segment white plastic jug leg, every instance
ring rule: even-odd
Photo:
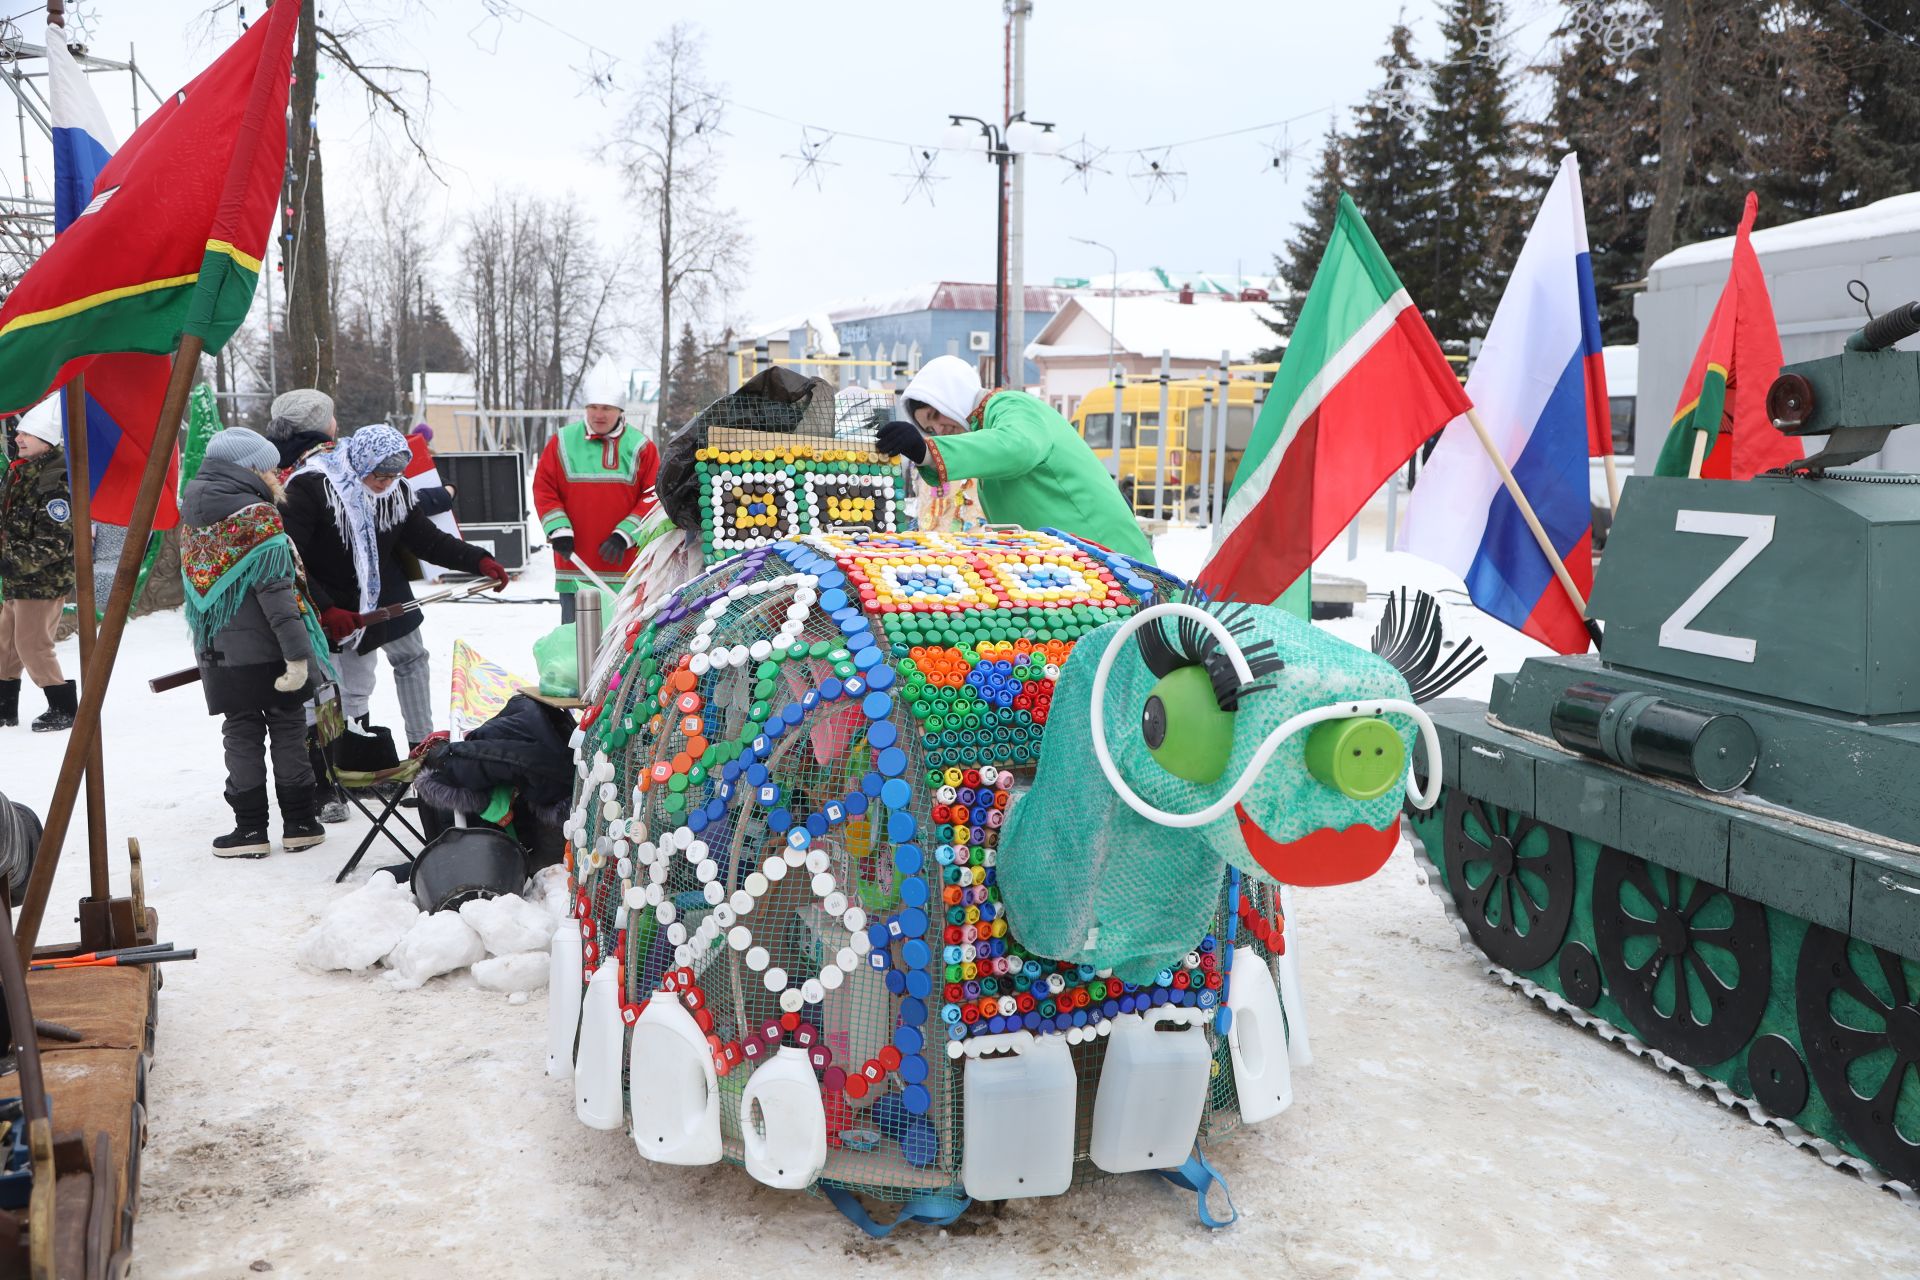
[[[1298,965],[1299,936],[1293,924],[1294,919],[1290,889],[1282,884],[1280,891],[1282,917],[1286,922],[1286,951],[1276,959],[1280,997],[1285,1013],[1286,1038],[1290,1060],[1295,1067],[1311,1066],[1313,1059],[1309,1035],[1307,1010]]]
[[[1008,1199],[1062,1194],[1072,1185],[1077,1077],[1064,1035],[1038,1035],[1013,1057],[967,1058],[963,1070],[964,1118],[962,1181],[967,1194],[977,1199]]]
[[[602,1130],[619,1130],[624,1119],[621,1063],[624,1033],[617,988],[617,962],[609,958],[598,967],[588,985],[582,1009],[579,1046],[574,1073],[576,1115],[583,1124]]]
[[[651,1161],[678,1165],[696,1165],[716,1163],[722,1154],[718,1085],[710,1050],[696,1021],[674,994],[656,991],[642,1010],[632,1030],[629,1063],[629,1106],[634,1140],[639,1153]]]
[[[1097,1168],[1115,1173],[1179,1167],[1192,1151],[1206,1103],[1212,1061],[1203,1030],[1176,1019],[1177,1030],[1161,1031],[1158,1024],[1175,1018],[1176,1010],[1163,1007],[1144,1014],[1123,1014],[1113,1019],[1093,1109],[1088,1157]]]
[[[560,922],[551,943],[548,1003],[546,1073],[550,1078],[567,1079],[571,1077],[582,1002],[583,953],[579,922],[568,917]]]
[[[1271,972],[1250,947],[1239,947],[1234,951],[1228,1002],[1232,1017],[1227,1038],[1242,1122],[1253,1125],[1282,1113],[1292,1104],[1291,1063],[1280,999]]]
[[[745,1168],[755,1179],[773,1188],[800,1190],[811,1185],[825,1166],[827,1150],[825,1106],[805,1051],[793,1046],[782,1046],[772,1059],[762,1061],[748,1081],[739,1100]]]

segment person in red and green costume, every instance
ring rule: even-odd
[[[586,579],[576,566],[582,566],[616,589],[632,561],[642,518],[656,505],[655,482],[660,459],[653,443],[625,422],[618,376],[601,367],[587,377],[583,419],[569,424],[548,440],[536,467],[533,489],[536,510],[553,552],[563,623],[573,621],[575,593]]]
[[[977,478],[981,503],[989,522],[1059,530],[1152,565],[1152,549],[1112,477],[1068,421],[1039,398],[1017,389],[983,390],[972,366],[956,356],[940,356],[928,362],[908,384],[902,406],[911,420],[888,423],[878,434],[879,451],[908,458],[932,484]]]

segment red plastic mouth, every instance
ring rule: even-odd
[[[1293,841],[1279,842],[1272,839],[1236,804],[1242,835],[1255,861],[1277,881],[1294,886],[1321,887],[1355,882],[1371,876],[1383,866],[1398,843],[1397,823],[1382,831],[1363,824],[1340,830],[1322,828]]]

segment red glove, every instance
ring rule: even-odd
[[[495,588],[496,592],[504,590],[509,582],[509,575],[502,565],[495,559],[491,557],[484,557],[478,566],[481,574],[491,579],[497,584]]]
[[[323,630],[331,642],[340,643],[361,627],[356,614],[337,607],[328,607],[321,612],[320,623]]]

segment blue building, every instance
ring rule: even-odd
[[[755,337],[770,344],[772,358],[796,360],[807,354],[830,354],[825,348],[837,345],[837,355],[846,358],[924,362],[938,355],[954,354],[977,364],[987,382],[994,363],[994,285],[942,281],[890,295],[874,296],[829,309],[825,314],[772,325]],[[1037,334],[1069,296],[1069,290],[1029,285],[1025,290],[1026,334]],[[1027,359],[1018,385],[1036,386],[1041,379],[1037,364]]]

